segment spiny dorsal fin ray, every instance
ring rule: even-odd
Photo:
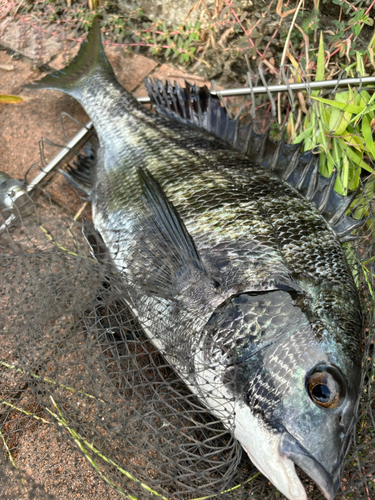
[[[316,189],[315,190],[312,200],[311,200],[321,213],[324,213],[327,206],[330,194],[334,187],[335,182],[337,175],[336,171],[328,178],[322,176],[318,176]]]
[[[329,221],[332,227],[339,223],[342,219],[346,217],[345,213],[352,203],[360,191],[361,187],[360,186],[350,195],[345,197],[340,195],[335,191],[333,191],[329,198],[329,205],[327,208],[332,215]]]
[[[242,126],[239,121],[231,119],[217,97],[211,95],[206,86],[200,87],[186,83],[185,89],[169,82],[165,84],[158,80],[145,79],[145,84],[152,102],[157,112],[188,125],[202,128],[216,135],[227,142],[235,149],[246,155],[250,160],[258,163],[265,168],[270,168],[281,178],[301,192],[302,195],[312,202],[339,235],[344,238],[342,232],[345,228],[345,238],[350,228],[355,229],[359,224],[353,225],[353,220],[345,214],[355,196],[340,196],[333,188],[336,173],[329,178],[324,178],[319,172],[319,157],[311,152],[301,152],[301,144],[289,145],[282,142],[278,143],[271,140],[267,134],[258,134],[254,129],[253,124]]]
[[[362,219],[358,220],[353,218],[349,216],[345,216],[340,222],[333,227],[341,242],[344,237],[349,237],[351,240],[357,236],[351,234],[354,230],[361,226],[365,223],[367,219]],[[347,238],[346,241],[350,241]]]

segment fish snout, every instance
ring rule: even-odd
[[[309,476],[319,487],[327,500],[334,500],[337,491],[341,483],[341,476],[342,468],[340,463],[338,462],[331,474],[289,433],[285,432],[280,441],[279,450],[281,455],[291,460]]]

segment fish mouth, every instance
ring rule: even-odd
[[[282,437],[279,447],[280,454],[291,460],[307,474],[317,485],[321,490],[327,500],[334,500],[337,491],[341,483],[340,472],[341,467],[337,467],[332,475],[315,459],[311,455],[292,435],[287,432],[285,432]]]

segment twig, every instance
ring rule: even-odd
[[[375,0],[373,0],[373,1],[364,14],[365,15],[367,15],[371,10],[375,4]],[[340,51],[340,47],[333,52],[329,54],[328,59],[329,61],[329,59]],[[351,43],[350,41],[352,38],[354,34],[352,32],[349,37],[343,42],[347,44]]]
[[[14,460],[11,452],[6,441],[5,437],[1,431],[0,429],[0,436],[3,442],[3,444],[9,456],[9,458],[13,466],[17,469],[19,469],[18,468]]]
[[[281,59],[280,66],[283,66],[285,62],[286,56],[288,49],[288,47],[292,31],[294,27],[297,16],[301,6],[304,0],[300,0],[300,1],[296,9],[289,29],[284,48]]]
[[[264,57],[270,45],[278,33],[279,30],[281,26],[282,21],[282,17],[279,23],[279,24],[279,25],[275,30],[271,38],[267,44],[263,52]]]
[[[96,399],[96,397],[90,394],[84,392],[65,385],[57,382],[51,379],[46,378],[19,368],[17,366],[9,364],[3,361],[0,361],[0,365],[5,367],[9,369],[15,370],[17,372],[25,374],[33,378],[65,389],[71,392],[81,394],[92,399]],[[103,403],[105,402],[100,399],[97,400]]]
[[[0,402],[7,406],[8,406],[14,410],[16,410],[37,420],[39,420],[46,424],[50,424],[52,423],[42,417],[39,416],[34,413],[28,411],[22,408],[16,406],[9,402],[5,400],[1,400],[0,398]]]
[[[281,67],[284,65],[290,39],[292,31],[293,30],[296,19],[301,6],[304,0],[300,0],[300,1],[296,9],[289,29],[281,59],[280,66]],[[281,124],[281,102],[280,93],[278,96],[278,123]]]
[[[309,38],[299,25],[296,22],[295,24],[296,28],[300,31],[303,37],[305,44],[305,52],[306,62],[305,66],[307,70],[307,76],[308,78],[309,69],[308,71],[309,65],[309,45],[310,43]]]
[[[206,64],[211,70],[211,67],[208,62],[206,62],[203,58],[207,51],[210,45],[210,40],[209,36],[208,39],[201,55],[199,59],[196,55],[195,58],[198,61],[193,65],[191,69],[194,72],[202,63]]]
[[[298,12],[300,6],[298,6],[298,7],[285,12],[284,13],[282,12],[283,0],[278,0],[278,2],[276,8],[276,12],[282,19],[285,18],[293,13]]]
[[[225,44],[230,34],[234,31],[233,27],[231,27],[224,31],[224,32],[220,38],[218,42],[218,44],[225,48],[224,44]]]
[[[0,70],[7,71],[12,71],[14,70],[14,66],[13,65],[5,64],[0,64]]]
[[[204,82],[208,81],[207,80],[206,78],[194,75],[187,73],[178,73],[170,72],[166,75],[169,77],[176,78],[181,78],[199,81]]]
[[[348,0],[344,0],[345,3],[351,8],[357,12],[358,12],[358,8],[354,7],[356,6],[354,5],[350,2]]]
[[[184,25],[192,12],[198,8],[202,4],[206,13],[209,17],[211,20],[212,18],[212,16],[209,10],[208,9],[206,4],[204,0],[198,0],[190,9],[184,19],[182,24]]]
[[[87,451],[87,448],[98,456],[103,460],[111,465],[133,482],[136,483],[149,493],[163,500],[168,500],[168,499],[154,490],[121,467],[116,463],[101,453],[93,444],[88,442],[69,426],[60,409],[57,405],[52,396],[50,396],[53,405],[57,411],[56,413],[47,408],[46,409],[58,422],[62,426],[69,432],[78,446],[85,456],[106,482],[116,489],[125,496],[124,492],[119,488],[102,473],[99,467],[96,463],[90,456]],[[136,500],[135,496],[131,498]]]
[[[246,29],[243,25],[241,21],[238,17],[237,14],[233,8],[231,2],[230,4],[228,0],[225,0],[225,2],[230,9],[237,22],[239,23],[249,42],[252,47],[256,49],[257,54],[261,57],[261,59],[265,61],[266,60],[262,53],[256,48],[254,43],[250,36],[249,32]]]

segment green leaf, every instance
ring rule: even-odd
[[[348,104],[352,104],[356,105],[356,103],[354,101],[353,91],[351,89],[348,91],[340,92],[335,95],[335,101]]]
[[[371,97],[367,104],[370,105],[375,99],[375,92]]]
[[[354,190],[357,189],[360,184],[360,169],[355,167],[353,164],[349,164],[350,168],[350,179],[349,188],[350,190]]]
[[[355,17],[356,20],[361,21],[365,13],[365,10],[363,9],[359,9],[354,17]]]
[[[0,95],[0,102],[3,103],[18,103],[23,102],[23,99],[17,96],[9,95]]]
[[[365,107],[367,106],[356,106],[351,104],[343,103],[323,98],[311,96],[314,99],[325,104],[327,104],[333,107],[338,109],[343,110],[349,113],[359,114],[360,113],[367,108]]]
[[[340,138],[337,138],[338,142],[340,146],[343,151],[353,163],[371,173],[373,172],[373,169],[360,158],[357,154],[350,146],[346,145],[344,141]]]
[[[356,67],[358,74],[359,72],[361,76],[364,77],[366,74],[364,66],[363,57],[361,53],[357,51],[356,54]]]
[[[294,140],[292,144],[297,144],[303,141],[306,141],[311,138],[311,137],[314,132],[314,131],[313,127],[310,127],[300,133]]]
[[[323,106],[323,109],[319,109],[319,118],[320,124],[323,128],[326,133],[330,133],[331,131],[329,124],[330,124],[330,118],[333,108],[324,108]],[[318,105],[322,106],[324,105],[320,104]]]
[[[343,189],[342,181],[341,180],[340,176],[337,176],[335,182],[334,186],[334,190],[339,194],[342,195],[344,190]]]
[[[352,31],[355,36],[358,36],[359,35],[361,30],[361,25],[359,24],[357,24],[352,27]]]
[[[367,108],[367,112],[370,113],[374,111],[375,109],[375,105],[371,106]]]
[[[346,167],[347,171],[349,167],[348,159],[346,155],[343,155],[342,151],[338,145],[337,141],[333,141],[332,155],[335,162],[338,167],[338,175],[337,175],[334,187],[335,191],[340,194],[343,195],[345,191],[345,188],[343,176],[343,171]],[[344,164],[346,160],[347,165]],[[346,185],[347,188],[347,182]]]
[[[331,112],[330,120],[329,125],[329,132],[334,134],[338,136],[343,134],[350,122],[352,116],[351,112],[343,111],[337,108],[333,108]],[[347,104],[348,100],[351,103],[353,99],[353,94],[351,90],[348,92],[341,92],[335,95],[335,101]]]
[[[375,159],[375,149],[371,128],[371,120],[367,113],[366,115],[363,116],[362,121],[362,132],[365,142],[365,146],[368,150],[372,157]]]
[[[346,132],[342,134],[342,139],[346,142],[348,146],[350,146],[355,149],[358,150],[362,153],[364,152],[365,146],[364,140],[361,136],[357,135],[357,132],[353,129],[350,134],[347,130]]]
[[[348,157],[344,155],[343,161],[341,167],[341,177],[343,188],[343,193],[342,193],[345,197],[348,193],[349,181],[349,166],[350,168]]]
[[[368,104],[368,103],[370,100],[370,96],[368,92],[363,90],[359,93],[357,91],[353,104],[354,102],[354,105]]]
[[[315,81],[321,81],[324,79],[325,67],[324,43],[323,38],[323,34],[321,31],[320,37],[319,48],[317,62],[317,69],[316,74]],[[316,96],[318,95],[320,91],[316,90],[312,92],[312,95]]]

